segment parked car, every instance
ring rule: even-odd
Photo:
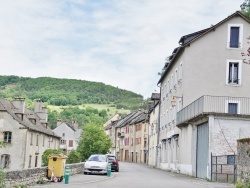
[[[108,154],[107,157],[108,157],[108,161],[111,165],[111,170],[116,171],[114,172],[119,172],[119,163],[115,155]]]
[[[91,155],[85,163],[84,166],[84,174],[107,174],[108,164],[108,159],[106,155],[94,154],[95,155]]]

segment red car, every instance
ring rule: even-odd
[[[107,154],[108,160],[108,161],[111,165],[111,170],[117,172],[119,172],[119,165],[118,160],[117,160],[115,155],[109,154]]]

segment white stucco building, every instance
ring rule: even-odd
[[[66,155],[69,151],[74,150],[76,150],[78,146],[78,142],[80,139],[82,131],[82,129],[78,127],[78,123],[75,121],[74,121],[71,123],[64,122],[60,120],[57,121],[57,126],[53,131],[53,132],[61,137],[60,144],[60,149],[64,150]]]

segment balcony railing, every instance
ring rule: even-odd
[[[177,113],[177,120],[176,125],[179,126],[184,123],[191,119],[192,119],[200,115],[210,113],[229,114],[233,114],[250,115],[250,98],[242,97],[237,97],[217,96],[203,96],[193,102],[178,112]]]

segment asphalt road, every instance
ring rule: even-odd
[[[120,172],[118,173],[112,172],[111,178],[103,175],[90,175],[78,174],[70,177],[68,185],[63,182],[58,183],[54,183],[32,186],[35,188],[58,187],[63,188],[65,187],[78,188],[82,187],[87,188],[234,188],[235,186],[231,184],[213,182],[209,182],[205,180],[190,177],[185,175],[168,172],[161,170],[152,168],[141,164],[120,162]]]

